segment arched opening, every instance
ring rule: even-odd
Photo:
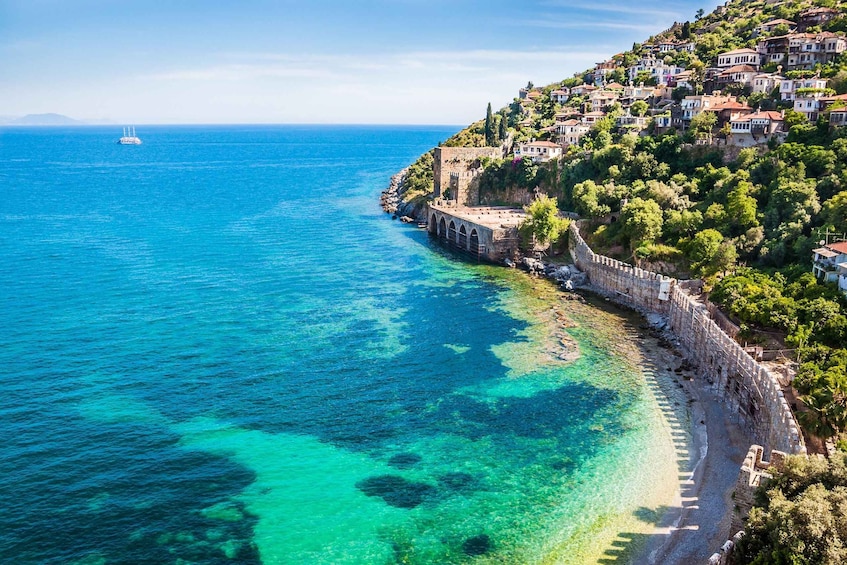
[[[428,228],[428,231],[431,233],[437,234],[437,219],[435,214],[432,214],[430,220]]]
[[[440,220],[439,224],[438,235],[441,238],[445,238],[447,233],[446,223],[444,218],[443,216]]]
[[[458,242],[459,246],[463,249],[468,249],[468,241],[466,229],[464,224],[462,224],[459,229]]]
[[[454,221],[451,220],[448,230],[447,234],[447,238],[450,242],[454,243],[458,240],[457,239],[456,229]]]
[[[469,249],[472,253],[477,255],[480,253],[479,244],[479,238],[476,229],[473,229],[470,234],[470,242]]]

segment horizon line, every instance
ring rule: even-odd
[[[314,126],[335,127],[339,126],[354,127],[374,126],[391,127],[467,127],[471,124],[424,123],[400,123],[394,122],[388,123],[330,122],[215,122],[193,123],[167,122],[151,122],[147,123],[137,122],[129,125],[133,127],[144,126]],[[104,128],[121,127],[128,127],[124,124],[118,123],[109,124],[97,123],[44,124],[20,124],[10,123],[4,124],[0,123],[0,128],[39,128],[62,127],[100,127]]]

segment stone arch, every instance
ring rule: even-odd
[[[435,213],[433,213],[430,218],[429,226],[428,227],[428,231],[431,233],[437,234],[437,218]]]
[[[468,241],[466,228],[464,224],[461,224],[459,229],[458,236],[458,243],[460,247],[464,249],[468,249]]]
[[[457,236],[455,222],[451,220],[448,228],[447,235],[447,239],[451,242],[457,242]]]
[[[476,229],[475,228],[471,230],[469,241],[469,248],[472,253],[479,254],[479,237]]]
[[[442,216],[439,222],[438,235],[441,238],[446,238],[447,231],[446,222],[443,216]]]

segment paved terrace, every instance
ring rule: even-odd
[[[488,207],[484,206],[476,207],[457,207],[434,204],[430,204],[430,208],[477,225],[486,227],[493,230],[503,228],[507,229],[516,227],[528,216],[521,208],[501,207],[494,206]]]

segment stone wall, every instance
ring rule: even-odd
[[[500,263],[507,258],[513,258],[518,251],[519,239],[516,223],[511,224],[505,223],[497,224],[498,211],[506,209],[488,208],[467,208],[456,206],[447,206],[437,203],[430,203],[427,208],[427,226],[428,232],[449,247],[467,254],[474,259]],[[495,226],[487,225],[480,221],[475,221],[471,213],[480,212],[495,220]]]
[[[587,274],[591,284],[621,302],[647,312],[658,313],[667,319],[669,328],[678,339],[680,350],[695,367],[699,377],[705,380],[717,396],[726,402],[731,412],[740,419],[741,424],[754,440],[769,450],[777,450],[789,453],[806,453],[805,445],[796,422],[775,375],[748,355],[739,344],[722,330],[712,318],[707,307],[688,294],[676,279],[647,271],[594,253],[581,237],[578,222],[573,222],[570,229],[570,248],[573,259],[578,268]]]
[[[721,546],[720,550],[712,555],[708,561],[708,565],[732,565],[734,549],[744,534],[743,529],[748,515],[754,504],[754,495],[759,486],[766,484],[771,477],[771,469],[781,467],[787,454],[779,451],[772,451],[770,461],[763,460],[764,448],[758,445],[752,445],[749,450],[741,467],[733,497],[736,506],[733,516],[731,528],[732,538],[728,540]]]
[[[472,183],[481,171],[480,159],[484,157],[497,158],[502,156],[503,151],[502,147],[437,147],[434,151],[433,171],[434,175],[434,199],[445,198],[448,194],[450,199],[461,205],[475,205],[479,202],[471,202],[474,198],[478,199],[478,191],[471,190]]]
[[[769,461],[764,460],[764,447],[757,445],[752,445],[741,467],[733,498],[737,507],[734,513],[731,531],[735,533],[744,527],[748,515],[753,506],[755,490],[767,481],[772,476],[770,472],[771,468],[780,468],[783,464],[787,454],[776,450],[772,451]]]
[[[728,540],[721,546],[720,550],[712,555],[708,561],[708,565],[733,565],[733,561],[732,558],[735,547],[744,535],[744,531],[738,531],[732,538]]]

